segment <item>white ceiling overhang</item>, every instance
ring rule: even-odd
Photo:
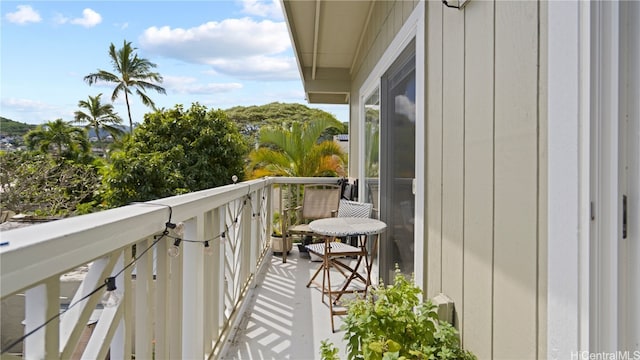
[[[364,35],[371,17],[374,1],[368,0],[282,0],[282,6],[292,42],[308,103],[343,104],[349,104],[349,99],[352,73],[362,45]]]

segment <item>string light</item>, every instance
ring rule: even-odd
[[[105,294],[102,299],[102,303],[105,308],[111,308],[116,307],[120,304],[121,297],[116,290],[117,290],[116,283],[116,277],[110,277],[105,280],[106,290]]]
[[[213,247],[211,247],[209,241],[205,241],[204,244],[204,249],[203,251],[205,255],[209,256],[213,256],[214,250],[213,252]]]
[[[180,249],[179,246],[181,241],[183,241],[179,238],[176,238],[173,245],[172,246],[168,248],[167,252],[168,256],[173,257],[173,258],[178,257],[180,253]]]

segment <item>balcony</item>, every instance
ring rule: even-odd
[[[319,358],[320,340],[329,339],[339,345],[343,334],[331,332],[328,307],[321,303],[320,289],[306,288],[306,283],[317,264],[300,257],[295,248],[285,264],[281,257],[271,255],[269,238],[272,212],[281,202],[272,189],[283,184],[335,183],[337,178],[266,178],[148,202],[9,231],[2,234],[3,245],[0,249],[0,291],[2,302],[2,356],[7,358],[176,359]],[[116,294],[120,299],[109,306],[102,305],[103,296]],[[110,278],[115,278],[116,289],[108,292],[106,282]],[[22,341],[18,341],[22,334],[30,334]]]

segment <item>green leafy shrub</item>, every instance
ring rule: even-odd
[[[355,300],[348,305],[348,312],[342,327],[345,332],[344,340],[347,341],[347,356],[349,360],[357,359],[376,360],[407,359],[477,359],[474,355],[460,347],[457,331],[449,324],[438,320],[436,306],[429,301],[420,302],[421,290],[408,280],[396,269],[394,284],[387,286],[382,285],[372,291],[368,298]],[[331,342],[323,341],[321,347],[321,357],[326,360],[337,360],[337,350]]]

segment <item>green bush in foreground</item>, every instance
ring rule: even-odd
[[[342,328],[345,332],[344,338],[347,342],[347,356],[349,360],[357,359],[376,360],[409,359],[477,359],[471,352],[461,349],[457,331],[449,324],[438,320],[436,308],[430,301],[420,302],[421,290],[396,270],[394,284],[386,286],[382,285],[365,299],[358,299],[349,304],[347,313]],[[319,352],[324,360],[338,360],[338,350],[331,342],[323,341]]]

